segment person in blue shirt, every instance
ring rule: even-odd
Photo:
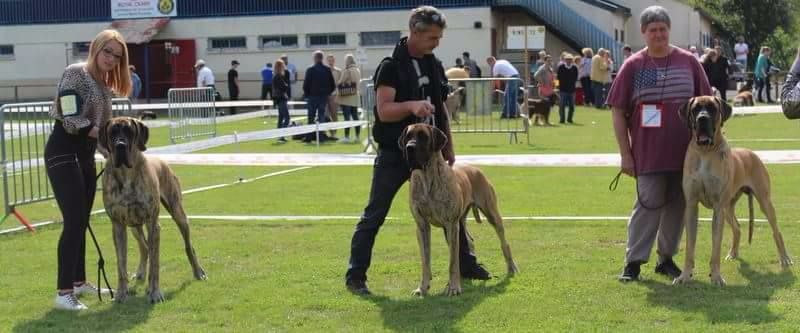
[[[771,49],[766,46],[761,48],[760,54],[757,60],[754,72],[755,82],[757,89],[757,98],[758,102],[763,103],[762,95],[762,91],[766,88],[767,103],[773,103],[770,94],[771,86],[769,80],[769,74]]]
[[[272,63],[267,63],[261,71],[262,81],[261,100],[265,100],[269,98],[271,99],[272,93],[272,86],[273,74]]]
[[[133,90],[130,98],[134,100],[138,98],[141,92],[142,86],[142,82],[140,78],[136,72],[136,70],[135,66],[131,65],[129,67],[131,79]]]

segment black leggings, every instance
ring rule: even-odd
[[[60,122],[56,122],[45,148],[44,154],[48,177],[63,218],[63,227],[58,246],[58,289],[72,289],[74,282],[85,281],[85,251],[86,231],[96,190],[96,169],[94,159],[96,141],[84,135],[73,135],[66,133]]]

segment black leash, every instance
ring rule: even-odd
[[[634,176],[636,189],[637,201],[641,207],[650,210],[656,210],[664,207],[671,202],[676,199],[678,199],[681,193],[678,193],[672,196],[672,198],[668,198],[670,191],[670,184],[668,181],[665,188],[664,201],[660,204],[654,207],[649,206],[645,204],[640,195],[639,188],[638,177]],[[616,190],[620,181],[623,172],[621,169],[615,177],[614,177],[609,185],[608,189],[612,192]],[[636,167],[635,157],[632,156],[634,173],[635,173]]]
[[[98,283],[97,292],[99,300],[102,301],[101,290],[101,285],[102,286],[100,278],[102,272],[102,277],[110,293],[112,300],[114,297],[113,289],[111,288],[107,278],[106,272],[104,266],[105,262],[98,242],[89,222],[87,220],[87,227],[96,248],[99,257],[98,264]],[[96,181],[99,179],[105,170],[104,167],[96,177]]]

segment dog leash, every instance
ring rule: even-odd
[[[109,291],[111,297],[113,300],[114,296],[113,289],[111,288],[107,278],[106,272],[104,266],[105,262],[98,242],[91,226],[91,224],[87,219],[87,228],[89,232],[97,251],[99,257],[97,265],[98,265],[98,284],[97,292],[99,300],[102,301],[101,290],[102,285],[101,282],[101,274],[102,272],[102,277]],[[105,168],[103,168],[96,177],[95,182],[101,177],[105,170]]]

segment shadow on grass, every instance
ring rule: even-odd
[[[41,332],[52,331],[67,332],[71,331],[78,332],[119,332],[132,330],[149,319],[150,313],[158,304],[150,304],[144,291],[145,286],[136,284],[134,288],[137,293],[128,297],[127,301],[122,304],[113,303],[107,309],[93,313],[91,309],[80,313],[62,310],[52,309],[40,318],[31,320],[21,323],[13,328],[13,332]],[[167,303],[182,292],[192,281],[186,281],[177,289],[164,294]],[[104,298],[102,302],[110,302],[109,298]]]
[[[753,270],[749,263],[740,260],[739,272],[748,282],[744,285],[730,285],[723,287],[715,287],[706,276],[701,277],[695,276],[695,280],[684,286],[674,286],[669,283],[665,283],[649,280],[641,283],[651,289],[647,299],[650,304],[662,306],[681,311],[703,313],[710,323],[723,323],[740,322],[754,324],[761,324],[773,322],[783,319],[783,315],[770,312],[770,301],[774,294],[780,289],[790,288],[795,283],[796,278],[790,270],[784,270],[779,273],[763,273]]]
[[[510,277],[504,277],[496,285],[489,285],[485,282],[474,282],[467,280],[462,281],[462,286],[464,293],[456,297],[448,297],[443,294],[444,286],[437,286],[442,288],[439,293],[433,293],[436,286],[432,286],[432,293],[425,298],[411,296],[401,299],[394,299],[384,296],[368,296],[364,298],[380,307],[385,328],[399,332],[422,331],[449,332],[460,332],[456,326],[463,317],[484,300],[504,293],[510,282]],[[409,295],[413,292],[409,290]]]

